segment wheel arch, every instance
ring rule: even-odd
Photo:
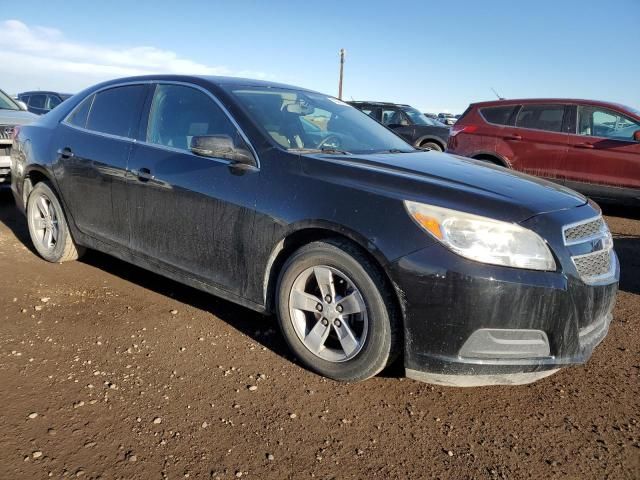
[[[53,177],[47,169],[37,164],[32,164],[25,168],[25,169],[21,184],[17,185],[23,190],[20,193],[22,198],[24,209],[26,210],[27,199],[31,191],[38,182],[47,181],[61,200],[61,197]]]
[[[480,151],[474,153],[469,157],[478,160],[486,160],[491,161],[496,164],[508,168],[512,168],[510,162],[503,156],[495,152],[487,151]]]
[[[386,283],[386,288],[389,288],[396,307],[401,317],[401,320],[404,324],[404,306],[399,293],[386,268],[388,261],[379,249],[365,237],[344,227],[327,222],[315,223],[315,222],[297,226],[288,231],[272,250],[264,275],[264,299],[266,311],[271,312],[275,311],[275,302],[278,279],[286,260],[299,248],[311,242],[332,238],[338,238],[348,241],[359,249],[380,271]]]

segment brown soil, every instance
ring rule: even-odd
[[[640,479],[640,220],[636,210],[607,210],[622,265],[621,290],[609,335],[586,366],[572,367],[530,386],[459,389],[432,386],[401,378],[399,369],[360,384],[339,384],[320,377],[298,366],[287,350],[273,320],[93,251],[81,261],[59,265],[46,263],[33,253],[22,217],[5,191],[0,198],[0,478],[206,478],[302,479],[307,478],[432,478],[455,479],[527,478]]]

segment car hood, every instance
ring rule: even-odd
[[[30,123],[39,118],[38,116],[32,113],[27,111],[17,110],[0,110],[0,124],[5,125],[22,125]]]
[[[312,175],[389,196],[455,209],[510,222],[521,222],[539,214],[577,207],[586,203],[587,199],[580,194],[565,187],[508,169],[468,158],[432,151],[411,153],[350,155],[303,155],[303,170]]]

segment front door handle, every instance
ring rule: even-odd
[[[141,168],[138,170],[133,170],[131,171],[133,175],[137,176],[139,180],[144,182],[155,179],[155,178],[151,173],[150,169],[146,168]]]
[[[522,140],[522,136],[517,134],[512,134],[514,135],[510,135],[503,137],[507,140],[512,140],[517,141]]]
[[[67,159],[72,158],[75,156],[71,149],[68,147],[63,148],[65,149],[58,149],[57,152],[58,156],[63,159]]]
[[[594,145],[590,143],[588,143],[584,142],[586,143],[579,143],[574,145],[575,148],[594,149]]]

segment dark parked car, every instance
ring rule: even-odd
[[[550,374],[561,366],[585,362],[607,333],[618,284],[619,269],[610,234],[597,206],[571,190],[482,162],[414,148],[367,115],[335,98],[290,86],[244,79],[169,75],[140,77],[109,81],[86,90],[31,125],[19,129],[12,154],[12,188],[18,206],[26,211],[29,231],[36,250],[51,263],[76,259],[88,246],[261,312],[275,312],[288,345],[306,366],[330,378],[353,381],[369,378],[401,355],[408,377],[447,384],[526,383]]]
[[[634,203],[640,202],[640,111],[619,104],[585,100],[549,99],[505,100],[472,104],[453,128],[448,147],[450,152],[495,163],[503,166],[548,179],[570,187],[595,198]]]
[[[416,109],[407,105],[377,102],[366,102],[354,101],[349,103],[396,132],[417,148],[427,148],[438,151],[445,151],[449,135],[449,128],[442,124],[426,116]]]
[[[47,113],[73,95],[69,94],[46,91],[32,91],[30,92],[24,92],[17,95],[18,99],[24,102],[27,106],[30,112],[40,115]]]

